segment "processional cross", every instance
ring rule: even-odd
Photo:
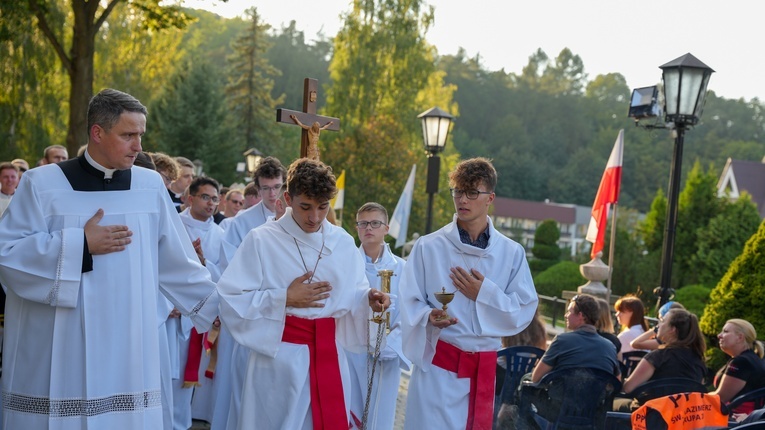
[[[302,111],[298,111],[286,109],[277,109],[276,122],[301,126],[302,130],[300,154],[300,158],[307,157],[319,160],[318,143],[321,130],[340,131],[340,120],[336,118],[318,115],[316,114],[317,108],[318,80],[311,78],[304,78],[303,106]]]

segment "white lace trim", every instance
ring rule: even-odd
[[[64,232],[62,229],[61,234],[61,246],[60,251],[58,256],[56,274],[53,285],[46,298],[45,303],[53,306],[57,306],[58,302],[60,287],[61,278],[63,269],[63,264],[65,248],[65,243]]]
[[[5,410],[25,413],[42,414],[52,417],[62,417],[95,416],[108,413],[131,412],[142,411],[148,409],[161,407],[161,390],[144,392],[119,394],[95,399],[54,399],[13,393],[3,392],[3,405]]]

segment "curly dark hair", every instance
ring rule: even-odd
[[[277,158],[269,156],[262,159],[253,173],[253,178],[257,186],[260,186],[259,178],[271,179],[276,178],[280,178],[284,179],[286,176],[286,170],[282,163]]]
[[[331,168],[320,161],[313,160],[306,158],[302,158],[293,162],[290,166],[287,173],[287,190],[292,198],[301,195],[320,201],[326,201],[331,200],[337,193],[336,180]]]
[[[449,175],[449,187],[463,190],[470,190],[477,189],[482,184],[486,186],[488,191],[494,192],[497,182],[497,174],[496,170],[489,159],[482,157],[478,157],[461,161]]]

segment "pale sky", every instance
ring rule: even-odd
[[[581,57],[589,80],[600,74],[617,72],[622,74],[631,88],[655,85],[661,81],[661,70],[657,67],[689,52],[714,70],[708,88],[720,96],[733,99],[765,98],[765,60],[758,46],[762,47],[762,32],[765,3],[757,0],[645,0],[641,1],[609,0],[469,0],[429,0],[428,4],[435,6],[435,23],[425,36],[437,48],[440,55],[454,54],[462,46],[470,57],[480,54],[484,67],[490,70],[504,69],[508,72],[519,73],[531,54],[541,47],[552,59],[565,47]],[[320,31],[331,38],[342,26],[341,14],[351,9],[352,0],[230,0],[226,3],[212,0],[185,0],[186,7],[207,9],[225,17],[240,16],[245,9],[254,6],[265,21],[277,29],[293,20],[309,41]]]

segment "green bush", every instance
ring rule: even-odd
[[[680,303],[690,312],[700,317],[701,317],[708,302],[710,294],[712,289],[703,285],[689,285],[679,289],[675,292],[675,296],[673,300]]]
[[[579,273],[579,264],[569,261],[563,261],[556,264],[534,277],[534,281],[536,288],[538,294],[555,297],[560,297],[563,290],[574,290],[588,281]]]
[[[728,319],[735,318],[742,318],[752,323],[758,333],[758,338],[762,339],[765,334],[765,313],[763,309],[765,305],[765,223],[760,225],[759,229],[747,242],[741,255],[736,258],[730,266],[726,274],[712,291],[701,321],[701,329],[707,335],[711,336],[717,334]]]

